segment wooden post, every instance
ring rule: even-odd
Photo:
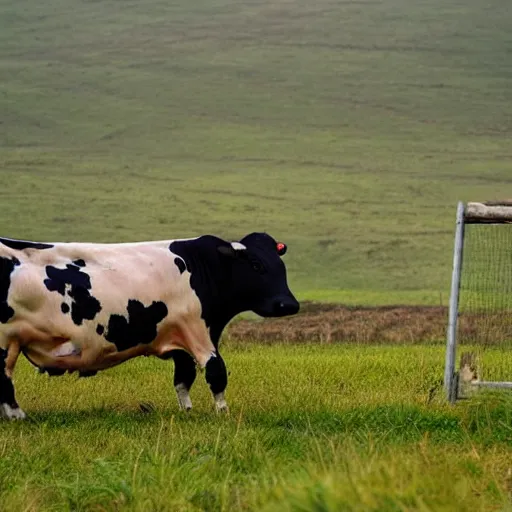
[[[466,205],[464,219],[465,223],[512,223],[512,202],[504,201],[499,202],[491,202],[483,203],[471,202]]]

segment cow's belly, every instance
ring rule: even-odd
[[[68,339],[49,335],[35,329],[28,329],[27,335],[21,345],[21,350],[32,364],[42,369],[60,370],[69,372],[80,371],[98,371],[115,366],[134,357],[143,356],[150,356],[165,357],[173,350],[180,349],[185,351],[189,348],[184,342],[179,330],[174,328],[167,328],[162,330],[155,340],[149,343],[141,343],[122,350],[117,350],[116,346],[100,336],[85,339]]]
[[[93,340],[89,340],[85,343],[80,341],[44,335],[38,338],[31,335],[30,341],[21,342],[21,349],[29,361],[36,366],[43,369],[58,369],[71,372],[73,371],[96,370],[104,368],[109,355],[116,352],[115,345],[101,340],[100,336]]]

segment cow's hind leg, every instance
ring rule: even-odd
[[[188,410],[192,409],[192,404],[189,393],[190,389],[196,378],[196,364],[191,355],[184,351],[180,350],[172,350],[172,356],[175,364],[174,377],[174,385],[177,395],[179,405],[181,409]]]
[[[212,354],[206,365],[206,379],[214,398],[216,407],[218,411],[227,411],[228,407],[226,402],[224,393],[227,385],[227,370],[223,359],[217,350],[216,353]]]
[[[11,419],[24,419],[26,416],[24,412],[20,409],[15,399],[15,392],[11,376],[19,351],[19,346],[16,344],[9,346],[9,351],[0,348],[0,418]]]

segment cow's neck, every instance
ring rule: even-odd
[[[240,313],[248,309],[232,306],[231,308],[227,308],[222,311],[218,311],[217,314],[214,312],[211,317],[205,320],[205,321],[209,328],[210,336],[216,348],[219,341],[223,330],[234,317]]]
[[[231,287],[231,280],[227,266],[222,264],[217,248],[220,240],[215,237],[206,236],[193,240],[174,242],[170,247],[171,251],[183,258],[190,273],[190,285],[200,300],[202,309],[202,317],[210,331],[212,342],[217,345],[224,328],[236,315],[246,310],[234,296]]]
[[[218,272],[201,274],[203,278],[200,285],[196,284],[200,290],[194,289],[201,302],[202,310],[202,317],[210,331],[210,336],[215,346],[217,347],[222,332],[229,322],[238,314],[246,310],[236,299],[227,283],[229,283],[229,275],[224,275],[219,268]]]

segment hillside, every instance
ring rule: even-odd
[[[303,298],[371,304],[412,303],[437,304],[447,302],[456,201],[512,197],[512,81],[512,21],[507,0],[447,0],[321,0],[241,1],[217,0],[186,2],[93,0],[0,1],[0,9],[0,233],[5,236],[43,240],[119,241],[193,236],[207,232],[237,238],[252,230],[266,230],[289,244],[288,263],[292,288]]]

